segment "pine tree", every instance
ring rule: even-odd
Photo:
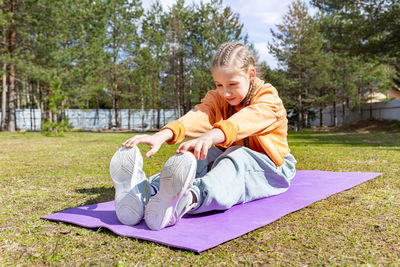
[[[8,100],[7,95],[8,90],[7,77],[7,72],[8,52],[8,48],[6,44],[7,42],[7,30],[9,27],[9,20],[10,22],[8,11],[8,7],[4,3],[4,1],[0,1],[1,8],[0,13],[0,21],[2,37],[2,44],[0,50],[1,61],[2,67],[2,81],[1,110],[1,121],[0,130],[4,131],[7,130],[7,122],[8,118],[7,114]]]
[[[141,50],[146,53],[149,53],[148,60],[142,64],[147,64],[150,75],[152,93],[151,97],[152,101],[152,108],[153,112],[152,117],[152,128],[160,128],[160,100],[161,94],[160,89],[162,73],[166,70],[166,64],[168,56],[169,45],[166,41],[168,24],[168,20],[159,1],[156,1],[146,13],[144,17],[142,27],[143,43],[147,51]],[[155,112],[157,109],[157,116]]]
[[[333,48],[339,52],[346,52],[352,56],[372,57],[384,64],[392,64],[397,70],[397,77],[399,77],[400,47],[400,29],[399,25],[400,11],[400,2],[396,0],[371,0],[357,1],[335,0],[312,0],[311,2],[314,6],[318,7],[327,19],[321,20],[321,27],[327,41],[331,42]],[[394,75],[393,79],[399,87],[400,82]]]
[[[311,101],[308,101],[313,94],[310,90],[316,71],[315,67],[319,57],[322,44],[322,40],[318,32],[317,25],[308,13],[308,7],[302,2],[298,0],[292,3],[287,14],[283,18],[283,24],[277,25],[279,32],[271,31],[273,38],[273,42],[269,44],[270,51],[278,60],[280,65],[288,74],[289,83],[285,93],[296,99],[296,104],[293,106],[297,119],[296,127],[299,131],[307,121],[307,108],[311,105]],[[304,106],[305,102],[309,105]]]
[[[120,97],[121,91],[119,87],[119,62],[126,52],[134,46],[137,45],[138,37],[137,28],[140,17],[141,18],[143,11],[140,0],[107,0],[108,18],[108,23],[106,27],[108,31],[107,35],[108,45],[105,49],[110,51],[112,62],[112,67],[110,70],[111,76],[110,85],[113,98],[113,105],[115,120],[115,126],[120,128],[119,107]]]

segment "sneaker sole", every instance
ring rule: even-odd
[[[136,196],[139,192],[135,185],[136,185],[135,178],[138,172],[138,166],[137,161],[140,154],[139,150],[136,146],[130,149],[123,147],[116,152],[110,162],[110,176],[113,182],[115,190],[115,208],[118,220],[125,225],[134,225],[140,222],[144,215],[144,208],[142,202]]]
[[[178,154],[167,160],[161,173],[161,179],[172,179],[170,182],[173,187],[173,190],[169,190],[161,186],[160,191],[154,196],[150,200],[145,209],[145,213],[144,217],[147,225],[151,230],[160,230],[168,225],[175,212],[177,204],[191,184],[193,183],[195,177],[196,165],[197,161],[192,153],[188,152],[184,154]],[[175,173],[174,171],[178,171],[185,158],[191,161],[190,168],[185,177],[191,177],[190,179],[186,179],[184,183],[180,188],[176,188],[177,185],[174,182],[173,177]],[[170,167],[175,165],[177,160],[181,160],[177,168],[167,175],[163,176],[163,172],[171,171]],[[186,157],[181,159],[180,157]]]

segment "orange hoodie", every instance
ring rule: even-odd
[[[228,103],[214,90],[209,91],[199,104],[195,106],[194,110],[190,111],[179,119],[171,122],[161,129],[170,129],[173,133],[173,139],[166,143],[173,144],[180,142],[185,138],[196,138],[213,128],[217,128],[221,129],[225,136],[225,142],[215,145],[221,147],[226,148],[232,145],[243,145],[243,139],[249,136],[249,148],[267,155],[278,166],[282,165],[284,161],[284,155],[290,152],[287,141],[287,124],[286,111],[276,89],[270,84],[256,78],[255,83],[255,89],[250,104],[246,107],[239,105],[234,107],[234,114],[229,118],[227,118],[228,110]]]

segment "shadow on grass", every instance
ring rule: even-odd
[[[296,146],[297,145],[304,146],[311,145],[309,146],[332,145],[360,146],[365,147],[400,147],[400,133],[387,133],[383,132],[375,133],[333,133],[313,132],[308,129],[298,132],[290,132],[288,137],[290,145]]]
[[[114,200],[114,196],[115,192],[113,187],[108,187],[102,186],[100,187],[88,188],[84,188],[76,189],[75,191],[81,194],[85,194],[93,197],[89,199],[84,203],[81,205],[90,205]]]
[[[56,223],[63,224],[64,224],[77,229],[81,228],[98,233],[100,233],[108,236],[125,238],[128,239],[132,239],[136,241],[141,244],[145,244],[145,245],[150,247],[155,246],[162,246],[171,250],[174,251],[182,252],[187,253],[194,255],[200,255],[200,252],[193,251],[188,249],[180,248],[178,248],[164,244],[155,241],[151,241],[134,237],[130,237],[117,234],[109,229],[105,227],[100,227],[90,228],[67,222],[58,222]],[[77,230],[76,232],[77,235],[81,235]],[[215,249],[216,247],[212,248],[208,249],[210,250]]]

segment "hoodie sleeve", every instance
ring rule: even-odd
[[[185,138],[196,138],[200,136],[206,132],[212,129],[217,117],[221,118],[222,114],[218,105],[219,100],[216,91],[209,91],[206,95],[201,101],[201,103],[195,106],[194,110],[189,111],[189,112],[177,120],[170,122],[160,130],[166,129],[170,129],[173,133],[173,138],[166,143],[171,144],[175,144],[181,141]]]

